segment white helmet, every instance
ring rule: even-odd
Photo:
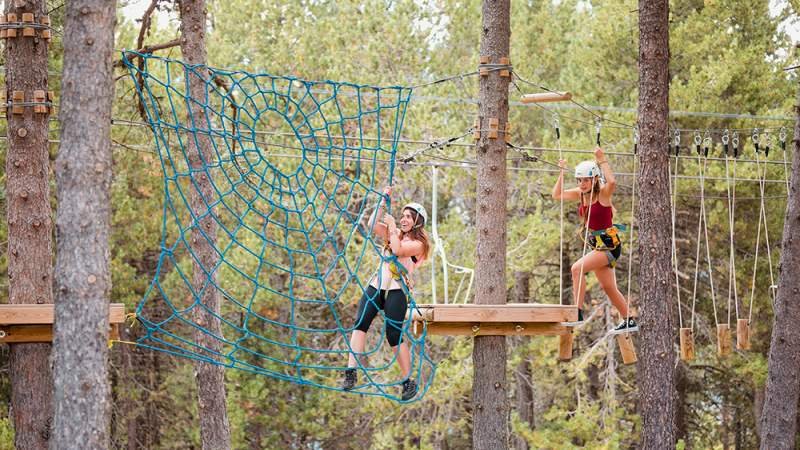
[[[597,164],[593,161],[588,160],[580,163],[576,166],[575,171],[575,178],[592,178],[596,176],[600,176],[601,172]]]
[[[412,228],[415,228],[423,226],[427,223],[428,219],[427,212],[424,206],[418,203],[413,202],[406,204],[403,208],[403,210],[408,209],[415,211],[418,215],[422,217],[423,221],[421,225],[416,225]]]

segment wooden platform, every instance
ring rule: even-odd
[[[33,343],[52,342],[53,335],[52,328],[55,316],[53,304],[0,304],[0,343]],[[110,338],[119,339],[119,325],[125,322],[125,305],[120,303],[113,303],[109,307]]]
[[[503,335],[503,336],[560,335],[570,333],[570,328],[562,323],[576,322],[578,313],[577,307],[569,305],[541,304],[531,304],[482,305],[470,304],[452,304],[418,305],[412,313],[412,332],[418,335],[425,329],[430,335],[470,336]]]

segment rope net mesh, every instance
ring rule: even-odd
[[[348,339],[356,320],[356,306],[380,265],[395,263],[370,236],[369,214],[386,200],[381,189],[392,181],[398,139],[412,89],[401,87],[377,87],[216,69],[143,54],[125,52],[123,56],[155,139],[163,175],[164,199],[161,250],[155,277],[135,313],[145,329],[137,344],[183,357],[322,388],[338,389],[351,350]],[[394,362],[396,355],[385,342],[386,320],[374,323],[358,368],[359,382],[353,392],[399,399],[399,386],[405,377]],[[411,376],[425,392],[430,385],[435,368],[425,349],[425,332],[415,337],[406,321],[389,325],[402,327],[402,338],[411,348]],[[303,155],[296,159],[271,157],[263,132],[290,132]],[[217,296],[220,306],[217,313],[206,299]],[[403,283],[408,295],[409,313],[415,309],[414,298]],[[389,170],[377,170],[379,160],[389,160]],[[201,248],[212,248],[210,258]]]

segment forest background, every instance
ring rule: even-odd
[[[777,181],[760,188],[755,164],[738,162],[738,176],[751,180],[736,182],[735,246],[738,311],[728,309],[731,236],[724,162],[709,161],[705,191],[712,270],[702,255],[695,270],[700,197],[699,166],[693,152],[694,131],[681,131],[682,152],[676,184],[676,237],[681,320],[694,323],[698,355],[691,363],[678,362],[678,435],[688,448],[755,448],[772,316],[770,288],[776,278],[786,192],[784,154],[777,146],[778,128],[787,127],[790,142],[796,75],[783,69],[796,61],[792,39],[800,3],[756,0],[677,0],[671,2],[670,124],[674,129],[708,131],[715,143],[711,155],[721,156],[720,130],[741,129],[742,159],[753,159],[752,128],[769,129],[775,143],[765,177]],[[327,79],[378,85],[414,85],[476,70],[480,32],[480,1],[437,0],[297,1],[233,0],[209,3],[208,62],[213,66],[321,80]],[[228,403],[234,448],[470,448],[471,339],[432,338],[429,350],[438,364],[436,381],[423,400],[403,407],[388,400],[317,390],[243,372],[227,371]],[[535,84],[573,92],[580,104],[601,106],[590,113],[570,103],[545,110],[513,102],[510,113],[514,145],[557,149],[552,113],[557,111],[563,150],[592,150],[596,141],[595,114],[628,125],[636,122],[638,29],[635,1],[512,1],[511,59],[516,73],[534,84],[518,83],[511,96],[536,91]],[[605,308],[605,297],[589,276],[595,321],[576,339],[576,359],[570,363],[557,363],[554,338],[511,338],[508,372],[512,384],[514,445],[519,448],[628,448],[640,441],[634,366],[622,366],[613,341],[600,339],[614,320]],[[140,124],[133,85],[121,68],[115,90],[113,138],[114,156],[112,263],[113,301],[135,308],[152,280],[158,257],[163,196],[161,173],[150,130]],[[191,362],[117,343],[112,352],[112,438],[115,448],[199,448],[195,386]],[[565,213],[566,240],[563,255],[559,250],[560,211],[549,195],[556,174],[545,164],[523,161],[510,151],[508,249],[509,301],[560,302],[559,280],[582,251],[572,231],[579,219],[571,208]],[[395,199],[432,203],[431,164],[438,163],[438,231],[450,263],[474,267],[475,171],[469,164],[451,162],[475,160],[470,139],[463,139],[450,146],[426,152],[396,171]],[[426,142],[464,135],[477,115],[477,78],[465,77],[415,90],[401,136],[398,152],[401,157],[426,147]],[[615,196],[619,222],[631,224],[634,130],[604,120],[600,139],[619,177],[620,188]],[[731,314],[747,318],[752,293],[753,350],[722,358],[716,356],[715,325]],[[178,25],[165,2],[144,44],[167,42],[178,37]],[[51,85],[58,93],[62,51],[58,32],[63,23],[63,3],[52,1],[51,14],[57,31],[51,47]],[[140,25],[121,1],[115,48],[135,48]],[[771,278],[762,235],[756,273],[756,218],[764,200],[774,271]],[[630,260],[626,253],[616,272],[621,289],[636,303],[638,280],[627,276]],[[419,303],[432,299],[429,267],[423,268],[415,285]],[[7,408],[0,412],[0,449],[14,446]],[[9,405],[6,349],[0,350],[0,397]],[[59,128],[57,120],[51,124],[51,158],[54,162]],[[538,149],[530,152],[555,163],[558,152]],[[566,152],[571,163],[590,158],[586,153]],[[134,327],[124,330],[126,340],[134,340],[141,331]],[[158,53],[180,59],[178,47]],[[450,293],[455,292],[460,278],[451,278]],[[0,222],[0,240],[5,241],[5,224]]]

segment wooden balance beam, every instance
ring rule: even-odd
[[[572,358],[574,334],[573,327],[568,324],[577,322],[579,309],[573,305],[565,305],[526,303],[522,304],[488,305],[466,304],[420,304],[411,314],[411,332],[416,336],[422,335],[423,330],[432,335],[463,336],[532,336],[536,335],[559,336],[559,359],[566,362]],[[624,363],[629,364],[636,362],[635,352],[630,335],[626,333],[617,336]]]
[[[536,304],[479,305],[473,304],[421,304],[412,313],[412,332],[418,336],[425,328],[430,335],[475,336],[500,335],[504,336],[561,335],[570,333],[572,329],[563,323],[577,321],[577,307],[568,305]]]
[[[53,332],[52,328],[55,316],[53,304],[0,304],[0,343],[36,343],[53,342]],[[119,339],[119,325],[124,323],[125,317],[125,304],[115,303],[109,306],[110,339]]]

